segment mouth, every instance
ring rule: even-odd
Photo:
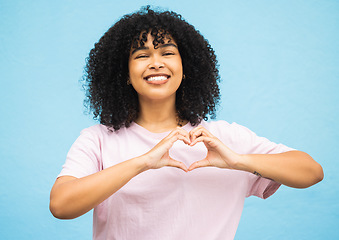
[[[164,74],[160,74],[162,75],[150,75],[144,78],[145,79],[147,83],[154,84],[163,84],[167,82],[170,77],[171,76]]]

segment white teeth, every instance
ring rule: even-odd
[[[166,76],[153,76],[146,79],[148,81],[160,81],[167,80],[168,77]]]

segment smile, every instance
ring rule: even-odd
[[[144,79],[149,83],[154,84],[162,84],[167,82],[170,77],[171,76],[165,75],[150,75],[152,76],[148,76]]]

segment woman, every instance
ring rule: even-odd
[[[323,176],[322,167],[307,154],[257,136],[245,127],[223,121],[206,122],[208,113],[213,116],[219,97],[217,61],[213,50],[203,36],[174,12],[155,12],[148,7],[136,13],[125,16],[108,30],[91,51],[86,68],[87,103],[101,124],[84,129],[69,151],[66,162],[51,191],[50,208],[55,217],[63,219],[75,218],[94,208],[93,239],[233,239],[239,222],[245,197],[253,195],[266,199],[275,192],[281,184],[297,188],[306,188],[322,180]]]

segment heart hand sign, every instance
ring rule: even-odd
[[[176,167],[181,169],[185,171],[185,172],[194,170],[194,169],[202,167],[215,167],[222,168],[235,169],[236,164],[240,161],[241,155],[236,153],[231,150],[202,126],[197,126],[199,127],[193,129],[189,133],[183,129],[179,127],[172,131],[168,136],[163,139],[152,149],[144,155],[145,159],[145,163],[148,169],[157,169],[166,166]],[[193,163],[188,169],[185,164],[170,157],[169,152],[170,149],[173,145],[178,140],[182,141],[189,146],[193,146],[199,142],[203,142],[207,150],[207,154],[205,158]]]

